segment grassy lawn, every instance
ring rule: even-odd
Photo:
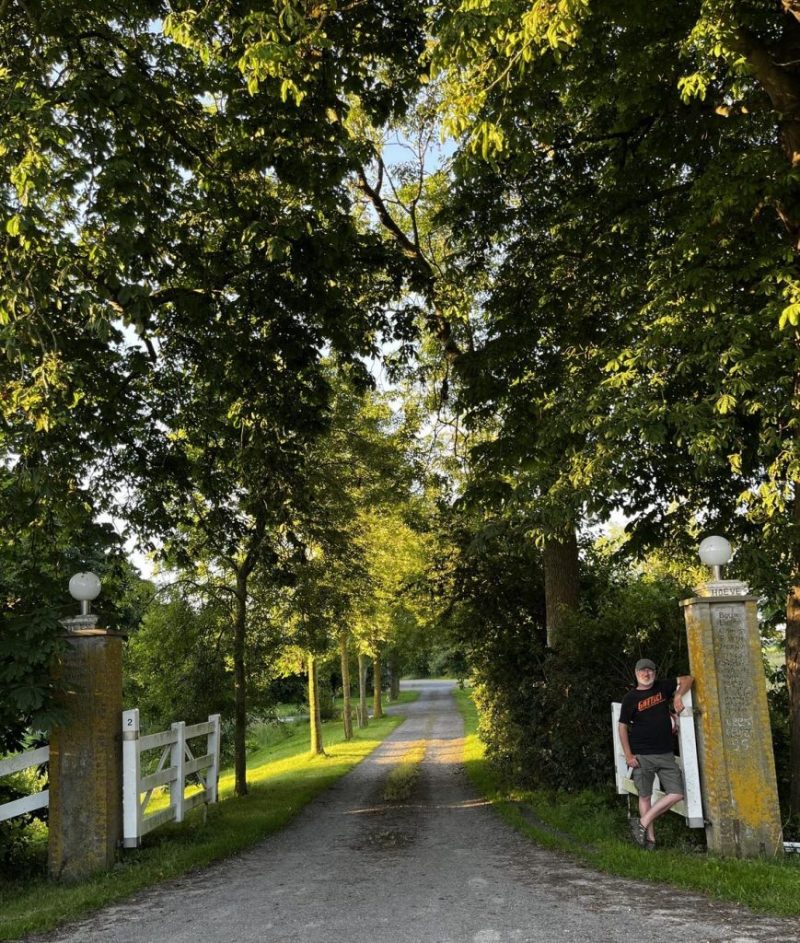
[[[723,859],[707,855],[701,830],[688,829],[679,816],[670,814],[660,819],[657,827],[660,846],[656,853],[649,853],[634,846],[628,838],[626,799],[613,794],[577,793],[510,792],[502,789],[485,758],[483,746],[477,735],[477,712],[467,691],[456,691],[456,698],[466,723],[465,761],[470,777],[478,789],[509,824],[544,847],[569,853],[589,865],[606,872],[639,880],[650,880],[705,893],[716,898],[746,905],[755,911],[782,916],[800,916],[800,855],[789,855],[780,861]]]
[[[354,731],[354,740],[343,742],[341,721],[324,723],[325,757],[310,757],[308,723],[265,725],[253,730],[248,761],[249,795],[241,798],[233,798],[233,771],[225,771],[220,778],[220,803],[209,807],[205,818],[202,808],[192,811],[183,823],[166,825],[145,837],[142,849],[127,851],[114,868],[78,885],[64,886],[42,879],[18,883],[0,882],[0,940],[15,940],[25,934],[46,931],[150,885],[173,878],[244,849],[283,827],[305,804],[364,759],[404,718],[392,715],[377,721],[371,720],[368,728]],[[414,694],[400,701],[414,700]]]

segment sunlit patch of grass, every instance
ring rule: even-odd
[[[647,880],[701,892],[717,898],[743,904],[755,911],[782,916],[800,916],[800,855],[788,855],[781,859],[724,859],[708,855],[694,831],[687,829],[678,816],[663,817],[656,827],[661,846],[656,853],[649,853],[633,845],[628,838],[626,801],[608,790],[604,793],[528,792],[510,790],[503,786],[487,761],[483,745],[477,735],[477,711],[467,691],[455,691],[456,699],[465,721],[465,765],[476,788],[508,823],[543,847],[569,853],[597,869],[638,880]]]
[[[408,801],[419,775],[420,767],[426,753],[426,741],[416,741],[402,755],[397,765],[388,774],[384,787],[383,797],[385,801],[394,802]]]
[[[166,825],[145,837],[143,848],[127,852],[115,867],[75,886],[57,885],[44,880],[0,883],[0,940],[16,940],[27,934],[45,931],[129,895],[142,888],[175,877],[249,847],[281,828],[308,802],[365,758],[404,718],[390,715],[355,732],[351,742],[343,742],[341,721],[333,721],[322,725],[326,756],[312,757],[309,753],[310,742],[307,724],[298,724],[273,747],[260,745],[248,760],[248,796],[233,798],[233,773],[226,770],[220,778],[222,802],[208,807],[206,816],[201,808],[191,812],[183,823]]]

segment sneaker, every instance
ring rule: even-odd
[[[635,843],[639,846],[643,848],[646,846],[646,828],[642,826],[640,820],[636,818],[631,818],[629,824],[631,835]]]
[[[645,850],[652,852],[656,850],[656,840],[645,839]]]

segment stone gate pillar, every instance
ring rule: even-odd
[[[699,717],[697,736],[709,851],[726,856],[746,857],[783,855],[780,815],[757,612],[757,601],[743,582],[717,579],[696,588],[697,596],[683,601],[691,672],[695,679],[693,693],[695,712]]]
[[[60,701],[66,715],[65,723],[53,730],[50,741],[50,775],[48,865],[51,877],[60,880],[76,880],[112,866],[122,837],[122,782],[121,759],[122,665],[123,635],[94,626],[95,617],[88,614],[88,604],[82,616],[63,621],[67,632],[66,648],[54,674],[64,693]]]

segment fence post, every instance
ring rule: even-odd
[[[176,780],[170,788],[170,802],[173,809],[175,822],[182,822],[184,817],[185,763],[185,722],[181,721],[172,724],[171,729],[177,737],[171,748],[171,765],[176,771]]]
[[[209,722],[213,724],[213,730],[208,734],[207,747],[207,753],[213,757],[213,763],[206,773],[206,802],[218,802],[218,790],[220,759],[220,726],[221,718],[219,714],[209,715]]]
[[[140,827],[140,813],[139,784],[141,777],[141,762],[139,746],[140,726],[138,709],[123,711],[122,718],[123,798],[123,848],[137,848],[141,844]]]

